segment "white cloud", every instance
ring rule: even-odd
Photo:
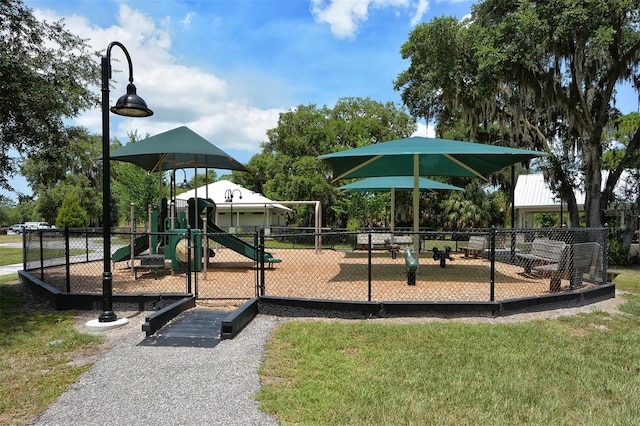
[[[410,0],[312,0],[312,13],[317,22],[329,24],[331,28],[331,32],[338,38],[354,38],[358,24],[367,20],[369,9],[389,7],[406,7],[410,4]],[[427,0],[420,0],[421,4]]]
[[[423,122],[418,121],[417,124],[417,130],[410,136],[419,136],[424,137],[435,138],[435,126],[432,125],[430,126],[425,125]]]
[[[412,18],[410,24],[413,27],[417,25],[421,22],[422,18],[429,8],[429,1],[427,0],[419,0],[418,3],[417,7],[416,12]]]
[[[185,28],[189,28],[191,24],[192,19],[196,16],[197,16],[197,14],[193,12],[189,12],[183,19],[181,22],[181,23]]]
[[[243,82],[230,82],[200,68],[181,65],[171,51],[172,44],[171,35],[172,26],[170,18],[157,21],[145,14],[126,5],[121,5],[116,19],[117,23],[107,28],[95,26],[82,16],[65,16],[66,27],[73,33],[87,39],[92,48],[104,54],[110,42],[117,40],[125,46],[132,59],[134,80],[138,93],[155,113],[152,117],[143,119],[127,119],[111,115],[111,136],[126,142],[128,132],[136,130],[140,135],[153,135],[185,125],[225,151],[231,149],[253,153],[259,152],[259,144],[266,140],[266,130],[276,127],[280,109],[262,109],[253,105],[244,98],[237,98],[232,95],[241,91],[229,86]],[[110,99],[111,103],[125,92],[128,81],[128,70],[125,55],[117,46],[111,49],[111,61],[113,76]],[[101,133],[101,114],[99,110],[91,110],[84,113],[74,121],[95,133]],[[62,18],[48,11],[36,11],[37,16],[52,21]],[[189,14],[180,24],[187,22],[193,15]]]

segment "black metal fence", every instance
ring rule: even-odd
[[[263,232],[233,235],[225,233],[205,234],[198,230],[175,230],[165,233],[115,232],[111,235],[113,286],[113,294],[193,294],[200,299],[248,299],[261,296],[347,301],[462,302],[501,301],[575,290],[607,282],[607,252],[608,228],[575,228],[569,229],[489,229],[454,232],[430,231],[393,233],[389,232],[323,232],[319,234],[310,231],[278,233],[265,237]],[[101,293],[104,254],[101,229],[64,229],[27,232],[24,236],[24,269],[46,283],[65,293]]]

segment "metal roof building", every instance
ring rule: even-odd
[[[533,213],[561,213],[561,203],[559,198],[551,191],[542,174],[519,175],[518,177],[514,193],[514,202],[516,213],[516,226],[519,228],[534,228],[533,219]],[[583,212],[584,206],[584,200],[585,196],[583,192],[576,192],[576,200],[579,210]],[[566,204],[562,209],[566,212]]]
[[[534,228],[533,215],[536,213],[562,213],[566,212],[566,204],[562,204],[559,198],[551,191],[542,174],[519,175],[518,177],[514,193],[514,204],[516,212],[516,226],[519,228]],[[620,197],[624,197],[624,187],[634,186],[634,182],[630,174],[625,171],[620,178],[615,192]],[[576,190],[575,195],[579,211],[584,211],[585,194],[584,191]],[[603,170],[602,181],[602,186],[606,184],[607,172]]]

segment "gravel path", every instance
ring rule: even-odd
[[[108,344],[115,343],[112,348],[101,355],[91,370],[84,374],[79,381],[43,414],[35,424],[40,425],[85,425],[89,424],[122,425],[278,425],[274,418],[260,411],[252,396],[261,388],[257,372],[264,353],[264,343],[278,321],[276,317],[259,315],[234,340],[223,340],[215,348],[156,347],[136,346],[144,337],[140,327],[144,314],[132,316],[128,325],[120,329],[105,332]]]

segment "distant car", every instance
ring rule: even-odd
[[[51,229],[51,226],[46,222],[27,222],[25,225],[24,230],[29,231],[38,230]]]
[[[24,230],[25,225],[23,224],[15,224],[10,228],[12,232],[19,234],[23,232]]]

